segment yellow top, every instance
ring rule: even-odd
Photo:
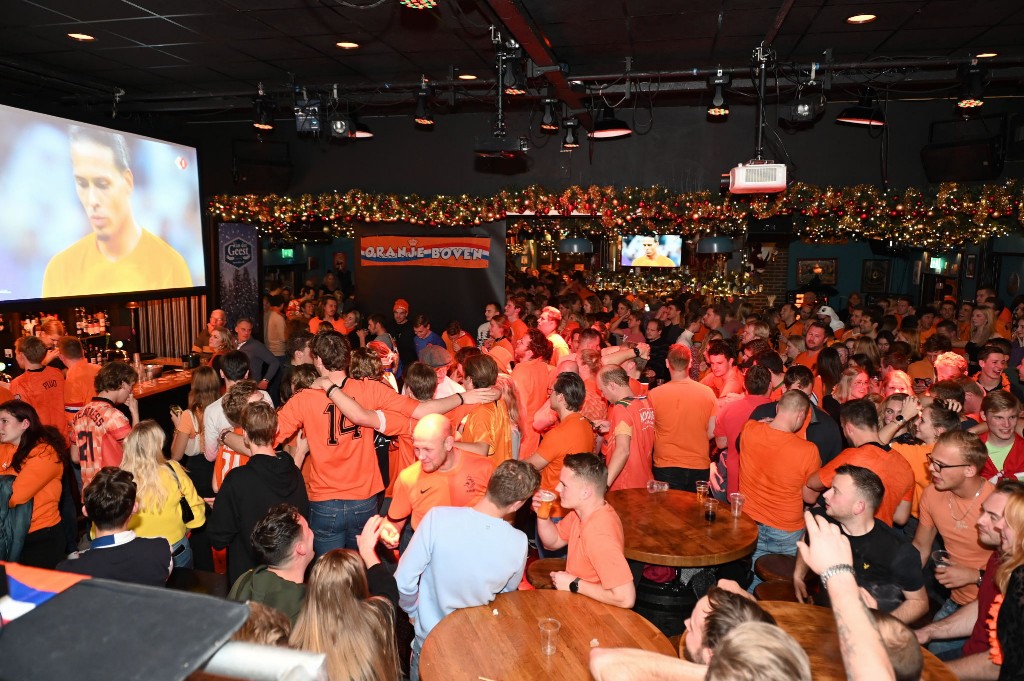
[[[653,257],[648,257],[645,255],[635,258],[632,262],[630,266],[668,267],[675,267],[676,265],[669,257],[662,254],[657,254]]]
[[[172,546],[185,536],[187,529],[199,527],[205,522],[206,505],[199,496],[186,471],[176,462],[168,462],[174,469],[183,492],[193,512],[194,519],[186,525],[182,519],[178,486],[167,465],[160,466],[159,473],[162,488],[167,491],[164,502],[159,509],[142,508],[146,501],[139,498],[140,511],[130,519],[128,529],[133,530],[139,537],[165,537]]]
[[[131,253],[115,261],[111,261],[100,253],[94,233],[90,233],[53,257],[48,264],[44,274],[42,296],[46,298],[74,296],[84,294],[97,294],[192,287],[193,283],[187,263],[179,253],[162,239],[143,229],[139,243]]]

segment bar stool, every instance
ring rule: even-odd
[[[779,601],[798,602],[793,583],[792,581],[774,580],[760,582],[755,588],[753,593],[756,599],[760,601]]]
[[[795,556],[791,556],[782,554],[767,554],[760,557],[756,562],[754,568],[754,572],[759,578],[765,582],[776,580],[783,581],[792,581],[796,560]]]
[[[565,570],[566,564],[566,559],[562,558],[545,558],[536,560],[528,566],[526,573],[526,579],[535,589],[552,589],[554,588],[550,575],[551,572]]]

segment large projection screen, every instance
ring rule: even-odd
[[[0,205],[4,206],[3,246],[0,250],[0,303],[44,298],[65,299],[110,294],[129,294],[198,288],[206,285],[197,157],[195,148],[0,105]]]

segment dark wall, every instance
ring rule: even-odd
[[[377,134],[372,140],[337,145],[297,138],[291,121],[280,121],[272,140],[289,142],[293,166],[290,194],[351,189],[397,193],[486,195],[507,188],[521,188],[535,183],[550,188],[581,185],[648,186],[658,184],[680,191],[718,188],[720,174],[754,155],[754,107],[735,107],[727,123],[708,123],[701,108],[656,108],[651,133],[591,145],[585,140],[582,148],[570,154],[559,152],[558,137],[531,136],[546,146],[529,149],[529,171],[512,176],[478,171],[473,153],[476,139],[488,136],[492,117],[486,114],[461,114],[438,117],[434,132],[416,131],[407,115],[363,119]],[[792,178],[819,185],[881,184],[880,139],[863,129],[836,125],[831,121],[844,105],[834,104],[812,129],[793,133],[778,131],[781,143],[771,134],[772,149],[765,156],[781,161],[788,155]],[[922,186],[927,183],[918,153],[927,140],[929,122],[954,118],[950,102],[898,102],[889,104],[889,180],[892,186]],[[190,123],[179,131],[199,146],[205,194],[240,193],[232,178],[232,139],[254,140],[251,125],[245,120],[234,123]],[[510,136],[526,135],[529,115],[513,114],[509,119]],[[991,112],[1024,109],[1024,105],[1008,99],[985,104]],[[1003,176],[1024,176],[1024,167],[1009,164]],[[645,111],[638,111],[635,129],[649,121]],[[770,106],[767,112],[775,130],[776,111]],[[629,110],[620,115],[633,122]]]

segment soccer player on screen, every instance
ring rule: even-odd
[[[63,297],[76,295],[191,287],[193,283],[186,261],[173,247],[138,224],[132,215],[131,198],[134,188],[134,177],[129,165],[129,153],[125,137],[118,133],[70,125],[69,132],[71,159],[76,191],[93,231],[51,258],[44,272],[42,297]]]
[[[642,237],[642,246],[645,254],[632,260],[631,266],[660,267],[675,267],[676,263],[672,261],[669,257],[658,252],[658,241],[657,237],[649,236]]]

